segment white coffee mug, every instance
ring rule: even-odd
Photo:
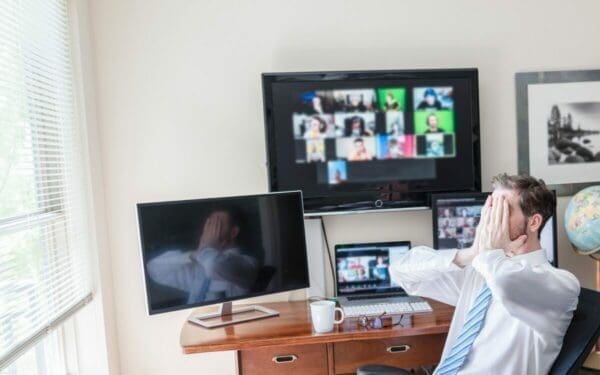
[[[327,300],[323,300],[310,303],[311,315],[314,331],[318,333],[323,333],[333,331],[334,324],[338,324],[342,323],[345,317],[342,309],[337,307],[336,306],[335,302]],[[335,321],[335,314],[336,310],[340,312],[340,319]]]

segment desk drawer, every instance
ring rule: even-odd
[[[263,375],[278,374],[292,375],[293,374],[328,374],[327,357],[327,349],[326,344],[312,344],[310,345],[299,345],[274,347],[243,350],[239,352],[239,366],[241,375],[250,375],[259,374]]]
[[[362,365],[369,364],[379,364],[395,366],[403,368],[409,368],[424,365],[438,363],[441,356],[446,336],[446,334],[430,335],[370,340],[363,340],[350,342],[334,343],[334,352],[335,370],[336,374],[356,373],[356,369]]]

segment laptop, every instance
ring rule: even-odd
[[[338,301],[347,316],[352,317],[364,315],[368,316],[385,314],[398,314],[428,312],[433,311],[428,303],[420,297],[410,296],[397,284],[390,277],[389,266],[409,251],[412,245],[409,241],[345,244],[335,245],[335,254],[336,276],[335,284]]]

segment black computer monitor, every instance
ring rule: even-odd
[[[451,249],[463,249],[468,248],[473,244],[476,228],[479,223],[482,208],[489,193],[449,193],[432,195],[433,237],[433,247],[438,250]],[[556,207],[553,215],[547,222],[541,232],[541,246],[545,249],[548,260],[556,267],[558,263],[557,252]]]
[[[309,287],[309,282],[301,192],[283,192],[279,193],[244,196],[138,204],[137,207],[148,311],[153,314],[228,301]]]

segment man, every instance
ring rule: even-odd
[[[438,110],[444,109],[441,103],[437,98],[437,94],[433,88],[427,88],[424,93],[423,99],[417,107],[417,110],[429,110],[433,109]]]
[[[502,174],[493,179],[494,191],[486,201],[472,247],[464,250],[435,251],[424,246],[413,249],[391,267],[392,278],[406,289],[408,293],[436,299],[456,307],[440,363],[434,374],[547,374],[561,348],[563,338],[577,305],[580,287],[576,278],[569,272],[551,267],[539,242],[540,231],[552,214],[555,198],[542,181],[529,176],[510,176]]]
[[[397,159],[402,157],[403,155],[402,151],[398,144],[398,142],[396,138],[392,137],[388,139],[387,148],[388,149],[385,155],[384,154],[384,159]]]
[[[442,157],[444,154],[444,148],[442,144],[442,140],[440,139],[436,139],[439,137],[435,137],[435,139],[428,139],[427,142],[426,156],[429,157]]]
[[[443,133],[444,131],[443,129],[439,127],[439,121],[438,116],[432,113],[427,116],[426,120],[427,128],[425,132],[427,134]]]
[[[345,111],[349,112],[353,112],[357,111],[360,112],[364,112],[368,109],[367,108],[363,103],[362,94],[353,93],[348,95],[348,104],[345,109]]]
[[[151,279],[160,284],[182,290],[188,293],[188,304],[231,297],[247,293],[257,277],[259,266],[258,262],[254,257],[244,254],[238,242],[243,222],[242,216],[234,209],[224,208],[213,211],[205,221],[197,249],[193,251],[170,250],[150,260],[147,264],[147,271]]]
[[[396,111],[400,110],[400,106],[398,102],[394,96],[393,93],[389,92],[386,95],[386,101],[384,105],[386,111]]]
[[[372,160],[373,156],[371,154],[367,149],[362,138],[358,138],[354,140],[354,150],[350,154],[348,158],[349,161],[365,161]]]
[[[342,173],[340,169],[335,169],[332,181],[331,183],[334,184],[339,184],[343,182],[344,180]]]
[[[369,265],[372,271],[373,276],[377,279],[380,280],[388,280],[389,278],[389,268],[385,258],[381,255],[376,257],[376,261],[371,267],[371,261]]]
[[[345,136],[372,136],[373,134],[372,130],[368,129],[365,124],[365,120],[359,116],[353,116],[353,117],[345,119],[345,130],[344,132]]]
[[[325,162],[326,158],[323,150],[324,146],[323,141],[313,140],[309,140],[311,141],[307,141],[307,162]]]
[[[315,113],[320,114],[324,114],[322,98],[316,95],[312,98],[311,103],[312,101],[312,109]]]

